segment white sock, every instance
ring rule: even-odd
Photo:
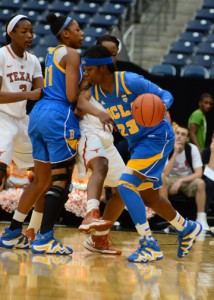
[[[168,222],[173,226],[179,231],[182,231],[186,226],[187,222],[176,210],[176,215],[174,219],[171,221]]]
[[[205,212],[197,212],[197,219],[203,219],[207,217],[205,216],[207,216]]]
[[[95,208],[99,208],[100,201],[96,199],[90,199],[88,200],[87,201],[87,213],[91,211],[91,210]]]
[[[149,224],[147,221],[146,223],[139,225],[138,224],[135,226],[137,231],[140,236],[145,237],[147,238],[145,239],[154,240],[154,238],[153,238],[149,225]]]
[[[33,228],[36,234],[39,230],[41,225],[43,214],[43,213],[38,212],[34,210],[33,210],[29,224],[27,229]]]
[[[27,214],[24,214],[20,212],[17,210],[16,210],[13,216],[13,219],[21,223],[25,222],[24,221],[27,216]]]

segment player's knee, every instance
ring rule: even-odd
[[[104,157],[99,157],[101,158],[98,158],[92,162],[91,166],[89,167],[91,168],[93,172],[95,172],[101,176],[99,177],[106,177],[108,170],[108,159]]]

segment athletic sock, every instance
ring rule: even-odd
[[[135,226],[137,231],[141,237],[146,237],[147,240],[154,240],[153,235],[152,237],[152,233],[150,229],[149,224],[147,221],[146,223],[141,225],[137,225]]]
[[[99,208],[100,201],[96,199],[91,199],[87,200],[87,213],[89,213],[92,209],[96,208],[100,209]]]
[[[20,212],[17,210],[16,210],[13,216],[11,223],[9,227],[9,229],[13,230],[15,229],[22,228],[23,223],[25,219],[27,216],[27,214],[24,214]]]
[[[35,211],[36,210],[33,210],[29,224],[27,229],[33,228],[36,234],[38,232],[41,226],[42,219],[43,215],[43,213]]]
[[[187,225],[187,221],[176,211],[176,215],[174,219],[171,221],[169,221],[170,224],[175,227],[178,231],[182,231],[186,226]]]

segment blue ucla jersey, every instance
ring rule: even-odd
[[[102,89],[100,85],[96,85],[91,87],[91,91],[95,99],[102,104],[107,111],[108,111],[115,123],[122,136],[126,138],[129,142],[130,150],[134,147],[136,143],[149,136],[157,137],[161,138],[162,134],[165,139],[167,134],[169,138],[174,136],[173,130],[168,120],[165,117],[162,122],[155,126],[150,128],[141,126],[137,124],[133,118],[131,111],[131,106],[133,101],[140,95],[146,93],[150,93],[155,94],[161,98],[165,104],[168,109],[173,104],[173,97],[170,92],[162,89],[160,87],[146,79],[141,75],[129,72],[114,72],[115,80],[114,88],[111,94]]]
[[[60,46],[53,48],[51,48],[46,57],[45,66],[45,75],[44,82],[43,95],[42,99],[54,101],[54,100],[63,102],[70,106],[70,105],[74,106],[73,105],[67,98],[66,93],[66,89],[65,70],[59,64],[56,59],[56,50],[60,47],[66,47],[61,45]],[[83,71],[82,67],[80,67],[79,78],[79,83],[80,83],[83,77]]]
[[[60,47],[66,47],[64,46],[60,46],[51,49],[47,55],[46,60],[44,85],[42,98],[35,104],[30,114],[29,130],[28,130],[33,147],[33,158],[38,161],[56,163],[64,161],[72,158],[76,155],[77,149],[77,144],[80,137],[79,119],[74,113],[75,104],[71,103],[67,98],[66,93],[66,70],[59,65],[56,59],[56,50]],[[80,67],[79,80],[81,81],[83,73]]]

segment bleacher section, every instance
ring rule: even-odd
[[[56,13],[59,15],[70,15],[80,24],[81,28],[85,33],[84,38],[84,42],[80,52],[84,51],[88,47],[94,45],[97,37],[107,33],[115,26],[123,30],[125,20],[129,11],[129,7],[136,0],[91,0],[93,1],[83,0],[66,1],[58,0],[49,1],[39,0],[2,0],[0,3],[0,46],[5,45],[5,24],[12,14],[23,14],[28,16],[34,25],[35,36],[31,51],[33,53],[38,57],[42,64],[48,48],[49,47],[56,45],[56,38],[51,33],[49,27],[46,23],[46,16],[51,12]]]
[[[210,0],[204,0],[201,8],[196,11],[193,19],[188,21],[183,32],[182,31],[175,41],[169,45],[169,50],[165,54],[162,61],[162,64],[170,64],[175,67],[177,71],[176,74],[178,76],[186,76],[208,78],[212,78],[209,76],[214,76],[210,72],[214,66],[214,1]],[[152,72],[152,68],[150,71]]]

